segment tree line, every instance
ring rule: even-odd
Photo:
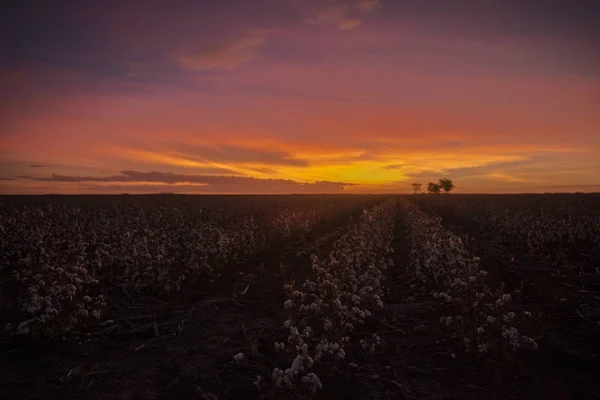
[[[443,191],[446,194],[450,193],[455,187],[452,180],[444,177],[437,182],[439,183],[429,182],[426,190],[430,194],[439,194]],[[413,194],[418,194],[422,193],[422,187],[421,183],[414,183],[410,186],[412,186]]]

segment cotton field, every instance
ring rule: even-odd
[[[598,204],[586,197],[535,199],[484,198],[452,195],[378,196],[191,196],[3,197],[0,201],[0,267],[3,376],[0,381],[7,398],[132,398],[269,399],[292,398],[386,399],[479,398],[591,398],[600,391],[600,384],[594,378],[600,350],[600,268]]]

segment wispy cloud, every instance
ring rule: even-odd
[[[258,54],[258,49],[265,45],[267,36],[270,31],[266,30],[257,29],[249,31],[238,37],[230,37],[216,43],[204,44],[193,47],[186,47],[175,51],[170,54],[171,58],[177,62],[183,69],[190,70],[208,70],[233,69],[254,59]]]
[[[294,192],[319,193],[334,193],[343,192],[346,186],[353,186],[352,183],[328,181],[302,182],[286,179],[263,179],[251,177],[207,175],[193,175],[154,171],[146,172],[128,170],[122,171],[117,175],[101,176],[83,176],[55,175],[48,177],[42,177],[20,176],[15,178],[22,180],[64,183],[86,183],[96,185],[91,187],[104,191],[108,186],[98,184],[103,183],[112,183],[111,189],[121,189],[128,188],[134,191],[138,188],[148,189],[154,187],[153,191],[168,191],[180,189],[184,185],[188,189],[192,188],[196,191],[227,193],[290,193]]]
[[[392,164],[388,165],[384,165],[383,169],[388,170],[396,170],[403,169],[411,165],[409,164]]]
[[[353,29],[361,25],[361,20],[355,19],[348,19],[341,21],[338,26],[341,31],[346,30]]]
[[[288,152],[261,148],[255,148],[232,145],[219,145],[205,146],[186,143],[187,144],[176,144],[166,145],[167,148],[174,150],[191,159],[200,159],[212,162],[231,164],[258,164],[276,166],[287,166],[304,167],[309,165],[308,160],[295,157]]]
[[[337,26],[339,30],[348,30],[353,29],[361,25],[362,21],[359,17],[364,14],[372,12],[381,6],[380,0],[363,0],[359,1],[349,0],[321,0],[317,1],[303,0],[297,0],[297,4],[308,14],[304,21],[310,24],[320,24],[333,25]]]
[[[525,183],[530,181],[531,180],[523,178],[516,176],[511,175],[501,172],[494,172],[487,175],[489,178],[505,182],[521,182]]]
[[[357,7],[362,10],[365,11],[372,11],[380,7],[381,7],[381,1],[379,0],[361,0],[357,2]]]

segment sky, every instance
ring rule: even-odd
[[[435,0],[147,0],[55,0],[51,2],[22,0],[2,4],[0,55],[0,194],[68,193],[407,193],[415,181],[424,184],[446,176],[454,181],[456,193],[600,192],[600,7],[596,0],[505,0],[501,1]]]

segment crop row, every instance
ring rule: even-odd
[[[452,199],[447,198],[426,198],[426,205],[439,213],[450,214],[459,219],[475,225],[481,231],[502,242],[521,249],[532,256],[553,261],[570,261],[592,259],[600,255],[600,210],[597,206],[578,209],[569,205],[566,201],[553,207],[539,208],[532,210],[528,203],[504,205],[500,199],[466,199],[462,198]]]
[[[461,237],[444,228],[439,217],[423,211],[411,202],[406,202],[401,206],[410,243],[408,271],[416,276],[439,303],[441,314],[440,323],[444,329],[452,329],[455,337],[463,341],[466,352],[480,357],[493,354],[500,355],[507,351],[513,351],[522,345],[532,348],[538,348],[534,339],[521,333],[518,328],[523,322],[532,317],[531,313],[515,308],[513,304],[519,294],[519,289],[512,292],[506,291],[503,283],[497,288],[490,287],[490,279],[488,272],[482,268],[480,258],[468,252]]]
[[[201,202],[156,204],[97,204],[93,206],[72,204],[12,204],[0,207],[0,280],[2,287],[3,321],[10,333],[42,335],[67,332],[77,326],[100,317],[111,289],[118,287],[126,293],[144,292],[159,296],[169,295],[202,281],[210,283],[220,275],[225,267],[242,261],[252,254],[269,247],[277,242],[305,234],[317,224],[348,212],[359,204],[357,200],[339,198],[301,203],[280,204],[273,208],[266,203],[261,207],[245,207],[241,200],[235,208],[203,207]]]
[[[311,256],[314,276],[301,283],[292,281],[283,285],[287,296],[283,306],[289,318],[282,322],[288,339],[273,344],[276,350],[281,353],[287,361],[287,366],[281,365],[273,369],[269,377],[258,376],[255,385],[260,388],[270,387],[279,390],[296,389],[314,392],[323,385],[320,376],[331,367],[335,370],[351,351],[371,353],[382,343],[380,337],[376,334],[356,340],[358,327],[382,307],[383,284],[386,270],[392,265],[390,244],[392,239],[395,218],[394,202],[389,202],[364,210],[362,216],[348,227],[335,242],[328,258],[322,259],[315,255]],[[244,356],[237,355],[238,360]]]

